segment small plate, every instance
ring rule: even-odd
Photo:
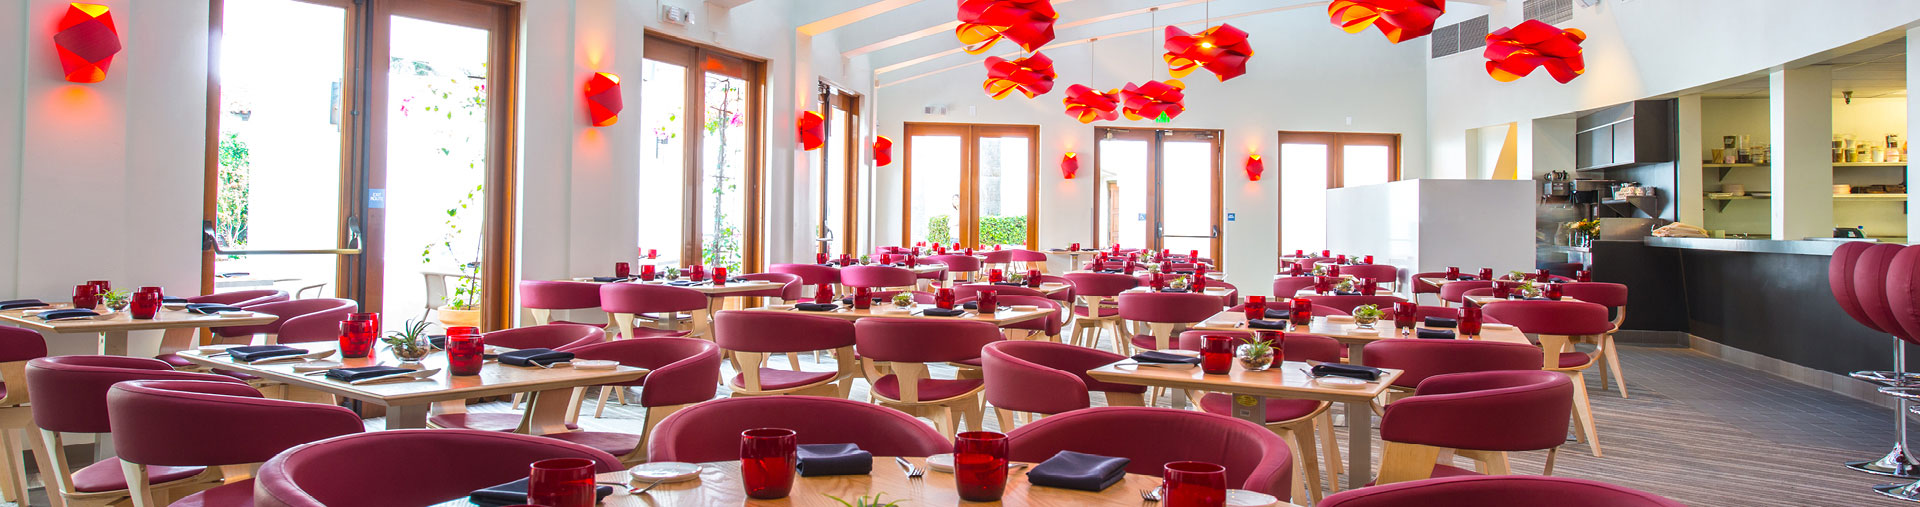
[[[574,277],[570,280],[578,282],[590,282],[594,281],[594,277]]]
[[[233,311],[229,312],[220,312],[216,314],[219,318],[248,318],[256,316],[254,312],[246,311]]]
[[[202,355],[206,355],[225,352],[229,348],[238,345],[208,345],[197,348],[196,351]]]
[[[657,481],[664,483],[675,483],[698,478],[702,470],[699,465],[681,462],[654,462],[635,466],[629,470],[633,482],[640,484],[645,484]]]
[[[1348,332],[1351,334],[1360,335],[1375,335],[1379,334],[1378,328],[1364,328],[1356,327]]]
[[[293,371],[302,373],[327,370],[338,368],[344,366],[341,362],[333,360],[314,360],[303,363],[298,363],[293,365]]]
[[[1178,349],[1166,349],[1158,351],[1164,353],[1188,357],[1200,357],[1200,351]]]
[[[1229,507],[1263,507],[1276,505],[1280,502],[1276,497],[1262,493],[1245,490],[1232,489],[1227,491],[1225,505]]]
[[[1503,331],[1516,329],[1515,326],[1506,324],[1484,323],[1481,326],[1483,330],[1499,330]]]
[[[1353,317],[1349,315],[1330,315],[1326,317],[1328,323],[1353,323],[1354,321]]]
[[[576,359],[571,362],[574,368],[586,370],[611,370],[616,368],[620,364],[616,361],[608,360],[586,360]]]
[[[164,309],[172,311],[182,311],[187,309],[187,303],[165,303],[162,305]]]
[[[930,456],[926,458],[925,463],[927,468],[933,471],[945,473],[952,473],[953,469],[953,454],[949,453],[943,453]]]
[[[774,310],[790,310],[795,308],[795,305],[789,304],[773,304],[771,305],[767,305],[767,308]]]
[[[1014,311],[1027,312],[1034,311],[1038,311],[1039,307],[1036,305],[1014,305],[1009,308]]]
[[[1369,382],[1357,379],[1342,377],[1333,377],[1319,377],[1314,379],[1314,382],[1322,387],[1338,389],[1359,389],[1363,388],[1369,384]]]
[[[873,313],[885,315],[903,315],[911,312],[908,310],[896,307],[889,307],[887,308],[878,308],[872,311]]]

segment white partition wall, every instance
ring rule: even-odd
[[[1533,269],[1535,194],[1531,180],[1485,180],[1417,179],[1327,190],[1327,245],[1333,252],[1354,255],[1375,255],[1375,262],[1401,267],[1401,283],[1413,272],[1443,271],[1449,265],[1471,272],[1487,266],[1501,272]]]

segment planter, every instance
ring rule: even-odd
[[[1263,371],[1271,367],[1275,359],[1276,354],[1272,349],[1268,349],[1264,355],[1253,355],[1250,350],[1252,346],[1249,344],[1243,344],[1236,348],[1235,358],[1246,371]]]
[[[480,312],[476,310],[456,310],[443,306],[436,309],[435,314],[435,320],[446,327],[465,326],[476,327],[480,326]]]

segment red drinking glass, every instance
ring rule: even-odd
[[[1459,279],[1460,275],[1460,269],[1457,267],[1447,267],[1445,274],[1445,279],[1450,280],[1455,280]]]
[[[538,461],[531,465],[527,492],[528,500],[531,504],[553,507],[592,507],[596,502],[594,469],[596,461],[584,458],[557,458]]]
[[[72,297],[72,307],[76,309],[91,309],[97,307],[100,303],[99,289],[91,283],[76,285]]]
[[[1576,272],[1576,280],[1580,282],[1592,282],[1592,275],[1591,271],[1587,270],[1581,270]]]
[[[854,309],[870,309],[872,302],[872,289],[868,287],[856,287],[854,291],[853,300],[852,304]]]
[[[1327,272],[1328,276],[1335,277],[1341,277],[1341,264],[1336,263],[1328,266]]]
[[[1266,296],[1250,295],[1246,297],[1246,301],[1243,306],[1246,319],[1250,321],[1264,319],[1266,307]]]
[[[1377,295],[1378,284],[1376,280],[1372,278],[1363,278],[1359,287],[1361,294],[1370,296]]]
[[[816,264],[824,264],[828,263],[829,258],[829,254],[825,252],[817,252],[816,255]]]
[[[1163,502],[1168,507],[1219,507],[1225,505],[1227,486],[1227,479],[1224,467],[1216,464],[1194,461],[1177,461],[1164,464],[1163,481],[1164,481]]]
[[[990,283],[999,283],[1003,281],[1004,277],[1003,269],[998,268],[989,270],[988,278]]]
[[[996,244],[993,247],[994,251],[1001,251],[1003,246],[1004,245]]]
[[[1320,257],[1332,257],[1331,252],[1332,251],[1323,249],[1320,253]]]
[[[1208,273],[1208,268],[1196,261],[1194,264],[1194,275],[1197,277],[1203,277]]]
[[[1284,343],[1280,332],[1269,330],[1255,330],[1255,340],[1270,342],[1274,356],[1272,360],[1272,364],[1277,365],[1285,361],[1285,356]]]
[[[483,361],[484,348],[478,328],[467,326],[456,326],[448,328],[448,337],[445,348],[448,356],[449,371],[452,375],[467,376],[480,374]]]
[[[1298,258],[1304,258],[1305,254],[1303,249],[1296,249],[1295,253],[1294,253],[1293,257]]]
[[[1154,272],[1150,274],[1149,281],[1150,287],[1152,290],[1157,292],[1165,288],[1165,281],[1164,274],[1160,272]]]
[[[1033,288],[1039,287],[1042,283],[1041,274],[1038,269],[1028,269],[1025,279],[1028,287]]]
[[[1189,254],[1189,259],[1197,264],[1199,260],[1198,254],[1200,252],[1197,250],[1191,250]]]
[[[742,481],[749,497],[759,499],[775,499],[787,497],[792,487],[797,460],[796,447],[796,434],[793,430],[780,428],[758,428],[743,431],[740,450]]]
[[[1484,267],[1479,270],[1479,280],[1493,280],[1493,269]]]
[[[110,281],[102,280],[94,280],[87,283],[95,288],[95,295],[101,295],[110,292],[112,288]]]
[[[1120,253],[1121,247],[1118,243],[1114,243],[1111,247],[1111,252],[1113,255],[1117,255]]]
[[[1316,276],[1314,282],[1314,289],[1316,293],[1324,295],[1331,291],[1334,278],[1329,276]]]
[[[631,267],[629,263],[625,262],[616,262],[614,266],[614,276],[617,278],[627,278],[631,276]]]
[[[641,279],[648,281],[654,280],[656,277],[656,268],[653,264],[642,265]]]
[[[363,358],[370,355],[374,340],[375,329],[370,321],[361,321],[347,320],[339,323],[339,350],[344,358]]]
[[[1301,276],[1305,273],[1305,269],[1297,263],[1289,264],[1289,276]]]
[[[1537,269],[1535,276],[1535,280],[1543,282],[1547,282],[1551,280],[1551,275],[1550,270],[1546,269]]]
[[[705,281],[706,277],[706,271],[705,266],[699,264],[695,264],[690,267],[689,277],[691,280],[696,282]]]
[[[1196,275],[1191,280],[1190,286],[1195,293],[1203,293],[1208,279],[1203,276]]]
[[[976,431],[959,433],[954,444],[953,474],[956,481],[956,489],[960,498],[967,501],[988,502],[1000,500],[1005,490],[1008,474],[1008,462],[1009,446],[1003,433]]]
[[[728,271],[726,267],[713,267],[713,285],[718,286],[723,286],[728,280]]]
[[[1341,254],[1335,257],[1335,266],[1343,265],[1348,263],[1348,259],[1345,254]]]
[[[132,318],[145,320],[153,318],[161,306],[162,296],[159,291],[146,292],[136,292],[132,297],[129,307]]]
[[[1362,264],[1371,265],[1374,263],[1374,256],[1370,255],[1365,255],[1362,261]]]
[[[1295,298],[1291,300],[1290,316],[1290,320],[1293,325],[1302,327],[1310,325],[1312,317],[1312,309],[1313,305],[1311,300],[1306,298]]]
[[[1563,292],[1562,285],[1557,283],[1550,283],[1544,285],[1543,293],[1544,297],[1551,300],[1558,301],[1563,298]]]
[[[1511,295],[1511,289],[1505,281],[1494,281],[1492,287],[1493,297],[1497,299],[1508,299]]]
[[[953,289],[949,287],[941,287],[936,290],[935,297],[935,303],[937,308],[948,310],[954,309],[955,303],[955,295]]]
[[[990,314],[997,313],[998,303],[997,294],[997,290],[983,290],[978,292],[977,297],[977,304],[978,312],[982,314]]]
[[[1201,353],[1203,374],[1225,374],[1230,373],[1234,357],[1235,342],[1234,337],[1227,335],[1204,335],[1203,349]]]
[[[1458,316],[1457,329],[1462,336],[1477,336],[1480,334],[1482,322],[1482,309],[1476,306],[1464,306],[1458,310]]]
[[[964,255],[969,256],[973,256],[975,252],[973,248],[969,247],[964,249]]]
[[[163,288],[158,286],[142,286],[137,289],[136,293],[146,293],[150,292],[156,294],[163,294]]]
[[[1417,323],[1418,304],[1414,302],[1402,301],[1404,302],[1395,302],[1393,305],[1395,327],[1403,331],[1413,329]]]
[[[956,242],[952,244],[952,250],[960,250],[962,247],[961,243],[957,242]]]
[[[658,259],[658,253],[657,249],[647,249],[646,259]]]
[[[817,286],[814,296],[814,303],[819,304],[826,304],[832,302],[833,290],[833,285],[829,283],[822,283]]]
[[[1081,250],[1082,244],[1080,243],[1071,243],[1069,247],[1069,251],[1077,251]]]
[[[1136,261],[1129,259],[1131,260],[1126,261],[1124,267],[1124,273],[1128,275],[1132,275],[1137,268]]]

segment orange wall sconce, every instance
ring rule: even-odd
[[[1249,181],[1260,181],[1264,172],[1264,163],[1261,156],[1258,153],[1249,155],[1245,163],[1244,169],[1247,175]]]
[[[1079,169],[1079,163],[1077,153],[1073,152],[1067,152],[1063,157],[1060,166],[1061,172],[1064,179],[1074,179]]]
[[[585,93],[592,127],[604,127],[614,125],[618,120],[618,115],[623,109],[620,79],[616,74],[604,72],[596,72],[589,80],[585,88]]]
[[[882,167],[892,164],[892,148],[893,142],[885,136],[877,136],[872,146],[874,163],[876,167]]]
[[[820,113],[813,111],[803,111],[796,121],[797,132],[803,150],[808,151],[818,149],[824,144],[825,136],[825,120]]]
[[[95,83],[103,81],[113,57],[123,48],[107,5],[72,3],[57,27],[54,39],[65,80],[77,83]]]

